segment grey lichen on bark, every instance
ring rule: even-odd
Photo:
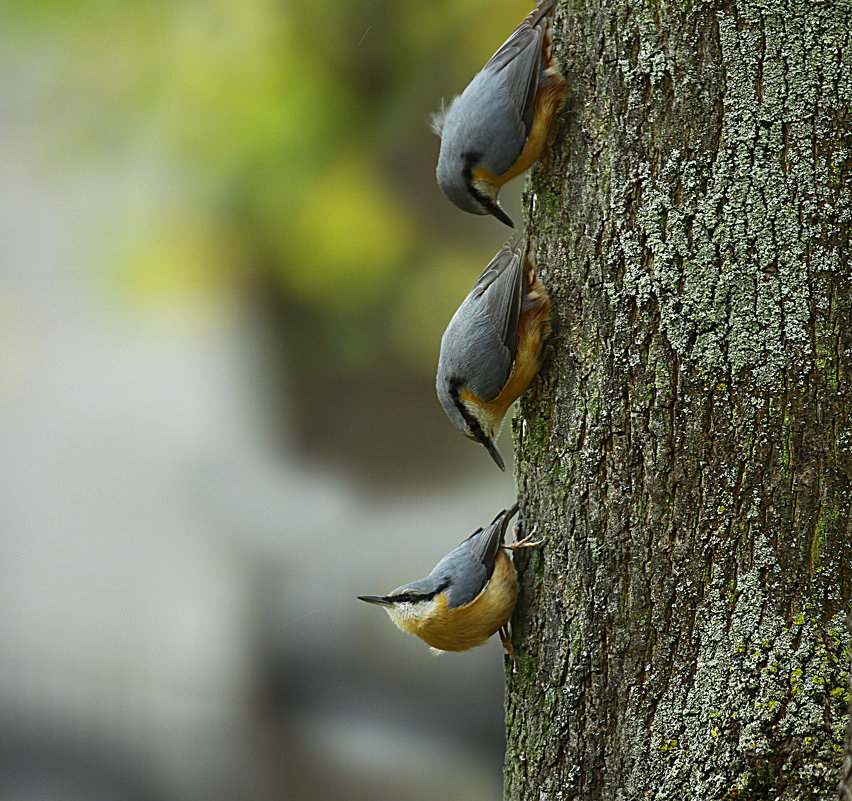
[[[848,649],[844,618],[852,593],[852,297],[848,264],[852,219],[852,3],[761,0],[709,3],[569,0],[556,11],[556,50],[573,90],[550,156],[535,169],[524,197],[535,258],[554,299],[554,334],[550,356],[514,422],[521,512],[548,540],[540,552],[518,558],[523,583],[513,623],[521,670],[507,673],[506,798],[608,800],[826,799],[835,797],[846,722]]]

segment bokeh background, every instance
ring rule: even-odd
[[[466,83],[533,5],[513,0],[283,0],[84,1],[6,0],[0,26],[0,799],[161,801],[499,798],[501,793],[503,658],[497,641],[469,654],[433,657],[420,641],[396,631],[381,610],[356,602],[356,594],[381,593],[426,573],[439,557],[514,499],[513,481],[449,426],[432,388],[440,335],[458,303],[509,232],[499,222],[460,213],[443,198],[433,180],[438,141],[428,128],[429,115]],[[518,220],[520,181],[503,193],[509,214]]]

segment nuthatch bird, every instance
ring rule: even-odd
[[[506,551],[538,545],[540,541],[533,542],[527,537],[508,546],[504,545],[505,532],[509,522],[518,510],[517,502],[510,509],[500,512],[488,527],[479,529],[438,562],[428,576],[404,585],[383,596],[358,596],[361,600],[384,607],[394,624],[402,630],[416,635],[437,651],[464,651],[483,644],[499,630],[502,643],[513,656],[507,626],[515,605],[518,592],[517,574],[511,557]]]
[[[537,161],[545,146],[553,117],[565,102],[566,83],[552,54],[550,24],[556,0],[543,0],[540,6],[532,11],[450,106],[433,118],[433,129],[442,138],[436,173],[439,185],[446,196],[461,209],[474,214],[491,214],[511,228],[514,224],[497,203],[497,195],[502,185],[525,171]]]
[[[522,242],[514,250],[506,244],[491,261],[452,318],[442,338],[436,381],[438,398],[451,421],[463,434],[484,446],[500,469],[506,469],[495,442],[508,407],[527,389],[540,368],[542,344],[550,332],[550,300],[531,263],[524,255]]]

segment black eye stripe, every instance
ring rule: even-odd
[[[478,421],[469,411],[460,398],[460,391],[461,379],[454,377],[449,379],[449,391],[454,404],[468,426],[475,439],[480,443],[484,443],[487,438]]]
[[[449,586],[449,580],[445,578],[432,593],[403,593],[397,596],[390,598],[390,600],[398,602],[410,602],[427,601],[432,600],[435,596],[439,594]]]
[[[473,165],[481,159],[481,153],[475,152],[467,152],[462,154],[462,158],[464,159],[464,164],[462,170],[463,176],[467,184],[471,184],[473,179],[472,173]]]
[[[466,187],[470,193],[485,210],[493,214],[497,208],[496,203],[488,196],[480,192],[473,184],[473,173],[472,175],[473,164],[480,160],[482,154],[475,152],[468,152],[463,154],[464,162],[462,173]]]

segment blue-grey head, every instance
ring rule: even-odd
[[[431,575],[401,586],[383,596],[358,596],[358,600],[383,607],[397,627],[410,633],[419,634],[421,626],[435,614],[440,602],[439,596],[447,590],[450,582],[446,576]]]
[[[514,227],[513,222],[498,204],[497,198],[501,185],[487,168],[492,160],[485,149],[493,149],[492,144],[467,130],[469,126],[466,111],[468,88],[463,95],[455,99],[449,108],[433,116],[432,128],[441,138],[441,145],[436,172],[437,181],[445,196],[457,207],[469,213],[480,215],[491,215],[510,227]]]

